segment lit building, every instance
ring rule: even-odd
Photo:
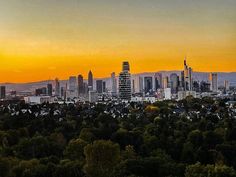
[[[217,73],[210,73],[209,76],[210,90],[214,92],[217,92],[218,88],[218,77]]]
[[[0,99],[5,99],[6,97],[6,86],[0,86]]]
[[[127,101],[131,100],[131,76],[129,70],[130,72],[130,67],[128,62],[123,62],[123,64],[122,69],[123,69],[119,76],[119,96],[121,100],[127,100]]]
[[[93,90],[93,75],[91,71],[91,69],[88,74],[88,86],[89,90]]]

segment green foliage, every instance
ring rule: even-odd
[[[137,103],[132,103],[128,105],[122,103],[118,104],[109,103],[105,104],[56,104],[28,105],[23,103],[0,106],[0,177],[90,177],[150,177],[154,176],[163,177],[202,177],[228,177],[235,176],[236,162],[236,115],[234,107],[229,107],[224,100],[214,100],[210,98],[198,99],[191,97],[181,101],[160,101],[153,104],[147,103],[143,104]],[[40,115],[41,112],[48,112],[48,114]],[[22,109],[31,111],[23,113]],[[12,114],[15,110],[19,114]],[[54,111],[61,112],[54,115]]]
[[[230,167],[223,165],[202,165],[199,163],[195,163],[197,164],[187,166],[185,174],[185,177],[235,177],[236,175],[236,173],[234,169]]]
[[[85,171],[88,177],[110,177],[113,175],[115,167],[119,162],[120,158],[120,152],[119,145],[115,144],[110,141],[98,140],[100,141],[96,141],[92,144],[90,144],[86,146],[84,151],[85,151],[86,160]]]

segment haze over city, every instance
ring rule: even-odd
[[[24,0],[0,0],[0,82],[28,82],[58,78],[66,79],[71,75],[81,74],[86,76],[89,69],[93,70],[94,77],[108,77],[112,71],[117,73],[121,70],[120,63],[124,60],[130,61],[132,73],[151,72],[162,70],[181,70],[184,56],[186,56],[194,71],[219,71],[230,72],[235,71],[236,62],[235,58],[236,54],[236,0],[202,0],[196,1],[190,0],[167,0],[163,1],[157,0],[144,1],[140,0],[113,1],[109,0],[90,1],[72,0],[36,0],[32,1]]]

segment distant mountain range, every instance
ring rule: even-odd
[[[44,87],[49,83],[51,83],[54,81],[52,80],[46,80],[44,81],[35,82],[25,83],[3,83],[0,85],[4,85],[6,86],[8,91],[14,90],[15,91],[33,91],[37,88]],[[236,72],[228,72],[230,73],[224,72],[218,72],[218,77],[219,85],[223,85],[224,81],[227,80],[229,81],[231,87],[232,86],[236,86]],[[208,79],[208,72],[194,72],[193,75],[193,79],[199,81],[203,81],[201,80],[207,81]],[[179,76],[181,71],[158,71],[161,72],[163,75],[163,77],[168,76],[172,73],[177,73]],[[138,75],[143,76],[146,75],[151,75],[155,73],[153,72],[147,72],[145,73],[139,73],[134,75]],[[60,80],[61,86],[65,86],[67,82],[67,80]],[[109,81],[109,78],[100,78],[98,79],[103,79],[107,81]],[[111,82],[108,82],[108,88],[110,83]],[[96,81],[96,78],[95,79]]]

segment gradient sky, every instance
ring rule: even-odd
[[[236,71],[236,0],[0,0],[0,82],[26,82],[58,78],[65,79],[72,75],[83,74],[86,79],[88,70],[92,69],[95,77],[109,76],[112,71],[119,72],[121,68],[121,61],[126,60],[130,61],[132,73],[165,70],[178,70],[182,69],[184,55],[188,57],[188,62],[195,71]]]

